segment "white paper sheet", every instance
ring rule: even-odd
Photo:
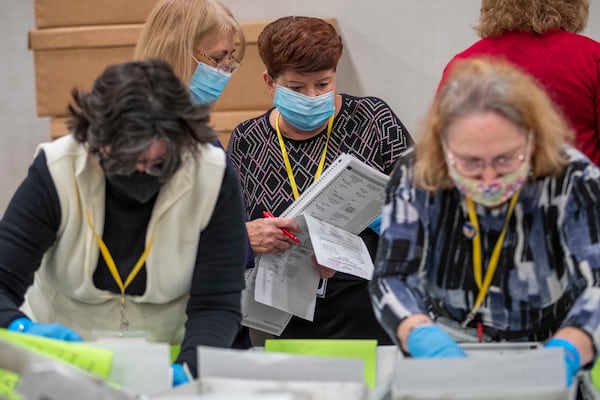
[[[345,382],[353,382],[362,383],[364,379],[364,361],[360,359],[312,356],[258,351],[251,351],[200,346],[198,350],[199,370],[199,379],[210,378],[249,379],[277,381]]]
[[[371,279],[374,268],[369,252],[365,244],[359,236],[343,230],[333,225],[306,214],[304,215],[310,235],[311,244],[318,263],[323,266],[368,280]]]
[[[76,399],[81,400],[101,400],[105,399],[120,400],[133,400],[137,398],[133,393],[128,393],[122,390],[115,389],[105,382],[101,380],[69,366],[51,363],[33,364],[30,369],[22,375],[18,390],[24,399],[51,400]]]
[[[312,249],[304,246],[295,246],[291,249],[279,254],[266,254],[261,257],[259,267],[255,267],[257,271],[254,296],[256,301],[311,321],[313,320],[316,303],[316,297],[320,276],[314,265]]]
[[[279,336],[284,330],[292,316],[292,314],[270,306],[257,302],[254,298],[256,276],[257,268],[253,268],[246,271],[246,286],[242,294],[241,303],[242,321],[242,325],[268,333]]]
[[[567,400],[563,354],[560,349],[545,349],[540,350],[497,353],[487,351],[475,356],[470,352],[468,358],[456,359],[447,358],[441,359],[398,359],[394,371],[395,376],[392,386],[392,399],[431,399],[514,400]]]
[[[324,172],[320,179],[309,187],[281,216],[289,218],[296,218],[304,231],[297,235],[302,245],[307,245],[310,240],[308,231],[299,216],[308,215],[318,218],[351,233],[358,234],[368,226],[380,213],[385,197],[385,187],[390,177],[346,154],[342,154]],[[282,254],[272,254],[261,256],[257,262],[257,272],[254,296],[256,301],[312,321],[314,313],[319,276],[314,266],[312,248],[303,246],[295,246]]]
[[[170,388],[172,384],[170,362],[170,345],[166,343],[152,343],[140,338],[123,338],[114,337],[110,338],[101,338],[97,341],[86,343],[93,346],[114,351],[114,356],[109,380],[135,393],[148,395],[162,392]]]

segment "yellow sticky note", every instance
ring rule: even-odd
[[[173,363],[174,363],[180,353],[181,347],[180,345],[171,345],[170,348],[170,362]]]
[[[14,390],[19,380],[19,375],[11,371],[5,370],[0,368],[0,399],[19,400],[21,397],[16,394]]]
[[[267,339],[265,342],[265,351],[317,356],[332,357],[357,358],[364,360],[364,378],[369,387],[373,388],[376,382],[377,340],[343,339]]]
[[[18,346],[67,362],[97,376],[107,379],[109,377],[112,364],[113,352],[108,350],[98,348],[78,342],[70,342],[21,333],[13,332],[4,329],[0,329],[0,339]]]

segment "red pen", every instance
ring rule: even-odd
[[[283,233],[296,243],[300,243],[299,239],[287,229],[285,228],[280,228]],[[275,216],[271,213],[267,211],[263,211],[263,216],[266,218],[275,218]]]
[[[483,342],[483,326],[481,322],[478,322],[476,326],[477,330],[478,342],[481,343]]]

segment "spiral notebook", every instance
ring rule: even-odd
[[[244,317],[244,325],[278,335],[284,330],[280,328],[283,321],[286,325],[292,314],[308,320],[313,319],[319,276],[313,265],[313,253],[304,216],[309,215],[351,233],[358,234],[363,230],[380,214],[385,198],[385,188],[389,180],[388,176],[350,155],[342,153],[323,173],[321,177],[303,192],[300,197],[279,216],[289,218],[294,218],[303,231],[297,236],[303,245],[294,247],[284,253],[263,255],[256,260],[256,274],[254,282],[247,282],[247,287],[254,290],[245,296]],[[251,304],[252,300],[270,309],[270,318],[264,318],[266,313],[259,316],[248,311],[262,309]],[[271,329],[265,330],[265,326],[278,327],[275,331]]]
[[[282,213],[280,217],[294,218],[305,213],[332,224],[349,232],[357,234],[363,230],[380,214],[385,198],[385,188],[390,177],[354,157],[343,152],[323,173],[321,177],[304,191],[301,196]]]

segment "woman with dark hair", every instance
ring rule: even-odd
[[[455,56],[446,67],[442,79],[443,84],[454,62],[460,59],[482,56],[492,56],[504,59],[522,68],[540,81],[553,101],[557,104],[567,120],[576,133],[575,146],[596,164],[600,164],[600,43],[581,34],[588,23],[590,0],[482,0],[480,16],[476,30],[481,39],[465,50]]]
[[[173,384],[185,383],[184,364],[196,375],[196,349],[198,345],[229,347],[240,327],[240,295],[244,287],[245,245],[247,240],[237,179],[222,150],[212,144],[216,137],[208,126],[208,107],[193,104],[186,87],[164,61],[150,60],[109,66],[96,80],[90,93],[74,92],[69,125],[73,134],[40,146],[28,175],[13,197],[0,224],[0,325],[12,330],[66,340],[90,339],[95,331],[144,331],[148,339],[182,345],[174,368]]]
[[[321,19],[308,17],[283,17],[267,25],[258,38],[259,54],[266,68],[263,76],[268,89],[273,97],[273,108],[262,115],[244,122],[235,129],[229,143],[229,153],[238,173],[250,221],[246,224],[251,246],[255,255],[284,251],[295,244],[280,228],[297,231],[299,226],[290,218],[263,218],[264,210],[279,216],[341,153],[348,153],[378,170],[389,174],[396,158],[412,141],[404,126],[387,104],[377,97],[359,97],[336,93],[336,68],[342,54],[342,40],[332,25]],[[287,338],[372,338],[388,344],[389,339],[378,324],[370,307],[366,281],[316,265],[322,278],[329,278],[325,290],[317,300],[313,323],[294,316],[281,336]],[[360,234],[374,256],[378,235],[369,228]]]

